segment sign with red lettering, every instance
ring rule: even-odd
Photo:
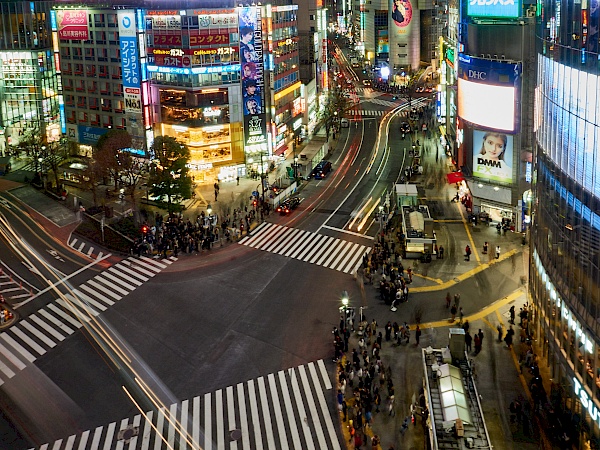
[[[173,35],[153,34],[153,46],[181,46],[182,42],[182,38],[181,35]]]
[[[57,10],[56,13],[57,20],[58,34],[60,40],[89,40],[88,18],[88,14],[86,10]]]
[[[222,44],[229,44],[229,34],[221,34],[199,35],[191,35],[190,33],[189,39],[190,47],[207,45]]]

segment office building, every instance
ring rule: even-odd
[[[534,214],[531,235],[530,291],[534,309],[532,330],[541,349],[540,358],[549,365],[553,388],[548,393],[554,415],[570,438],[574,449],[598,449],[600,445],[600,220],[598,203],[600,199],[598,176],[600,172],[600,114],[599,27],[600,17],[597,3],[547,0],[540,3],[541,9],[533,12],[539,19],[537,39],[537,75],[535,125],[536,133]]]
[[[191,150],[190,170],[197,182],[223,180],[265,173],[277,152],[282,152],[300,134],[305,103],[300,97],[297,6],[289,4],[253,6],[228,5],[208,0],[179,3],[177,9],[160,4],[123,7],[117,4],[106,6],[54,7],[53,21],[56,55],[63,81],[67,138],[80,154],[88,154],[99,137],[110,129],[124,129],[133,136],[132,152],[147,157],[155,135],[172,136],[184,142]]]
[[[56,70],[52,46],[52,38],[50,26],[50,13],[53,3],[48,1],[25,2],[17,1],[0,2],[0,154],[10,145],[18,145],[20,137],[28,131],[32,131],[48,142],[59,139],[62,134],[60,123],[60,112],[59,81],[56,76]]]

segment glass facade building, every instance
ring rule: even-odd
[[[536,139],[535,207],[531,241],[530,291],[535,310],[534,330],[550,368],[553,382],[552,405],[566,429],[572,430],[577,448],[600,448],[600,442],[600,205],[600,56],[598,52],[600,21],[600,9],[597,2],[551,1],[542,2],[538,11],[536,113],[535,117]]]
[[[33,129],[49,142],[61,138],[59,83],[56,73],[53,55],[50,21],[50,13],[53,3],[44,1],[34,2],[0,2],[0,152],[8,145],[18,145],[20,136]]]

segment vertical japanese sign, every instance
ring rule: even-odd
[[[58,32],[59,40],[89,40],[88,18],[88,14],[86,10],[56,10],[56,17]]]
[[[136,113],[142,112],[140,83],[141,79],[139,55],[137,44],[136,28],[135,23],[135,15],[134,11],[120,11],[118,14],[118,22],[121,62],[125,107],[125,112]]]
[[[262,41],[262,28],[260,7],[241,7],[239,11],[240,52],[244,125],[244,141],[246,153],[262,152],[267,151],[267,141],[266,118],[264,107],[264,59]]]

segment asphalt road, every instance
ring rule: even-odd
[[[342,291],[348,290],[352,299],[358,299],[360,294],[351,275],[242,245],[233,245],[197,256],[186,256],[144,283],[97,318],[93,327],[75,333],[4,384],[4,404],[18,413],[19,425],[35,444],[41,444],[90,428],[152,409],[156,401],[165,405],[323,358],[332,370],[330,332],[339,319],[338,310]],[[397,176],[406,160],[403,141],[387,141],[390,131],[400,124],[383,118],[383,128],[369,126],[370,121],[360,121],[340,136],[345,148],[337,148],[332,159],[334,170],[326,180],[310,183],[302,193],[304,201],[292,215],[284,217],[274,216],[270,220],[279,224],[370,245],[379,225],[372,221],[370,208]],[[84,264],[54,244],[37,229],[21,224],[25,218],[13,217],[10,222],[36,252],[41,271],[60,266],[65,274],[79,270]],[[362,208],[366,225],[360,230],[349,224]],[[28,303],[23,309],[25,316],[53,298]],[[48,249],[55,249],[65,262],[39,257]],[[72,284],[82,283],[95,274],[96,267],[81,274]],[[41,289],[43,283],[20,267],[20,271]],[[32,401],[31,392],[37,392],[44,401]],[[139,378],[147,384],[146,394],[139,388]],[[12,258],[11,267],[19,267],[18,258]],[[138,405],[133,404],[126,392],[131,393]],[[332,411],[334,398],[326,398]],[[367,230],[371,237],[360,237]]]

